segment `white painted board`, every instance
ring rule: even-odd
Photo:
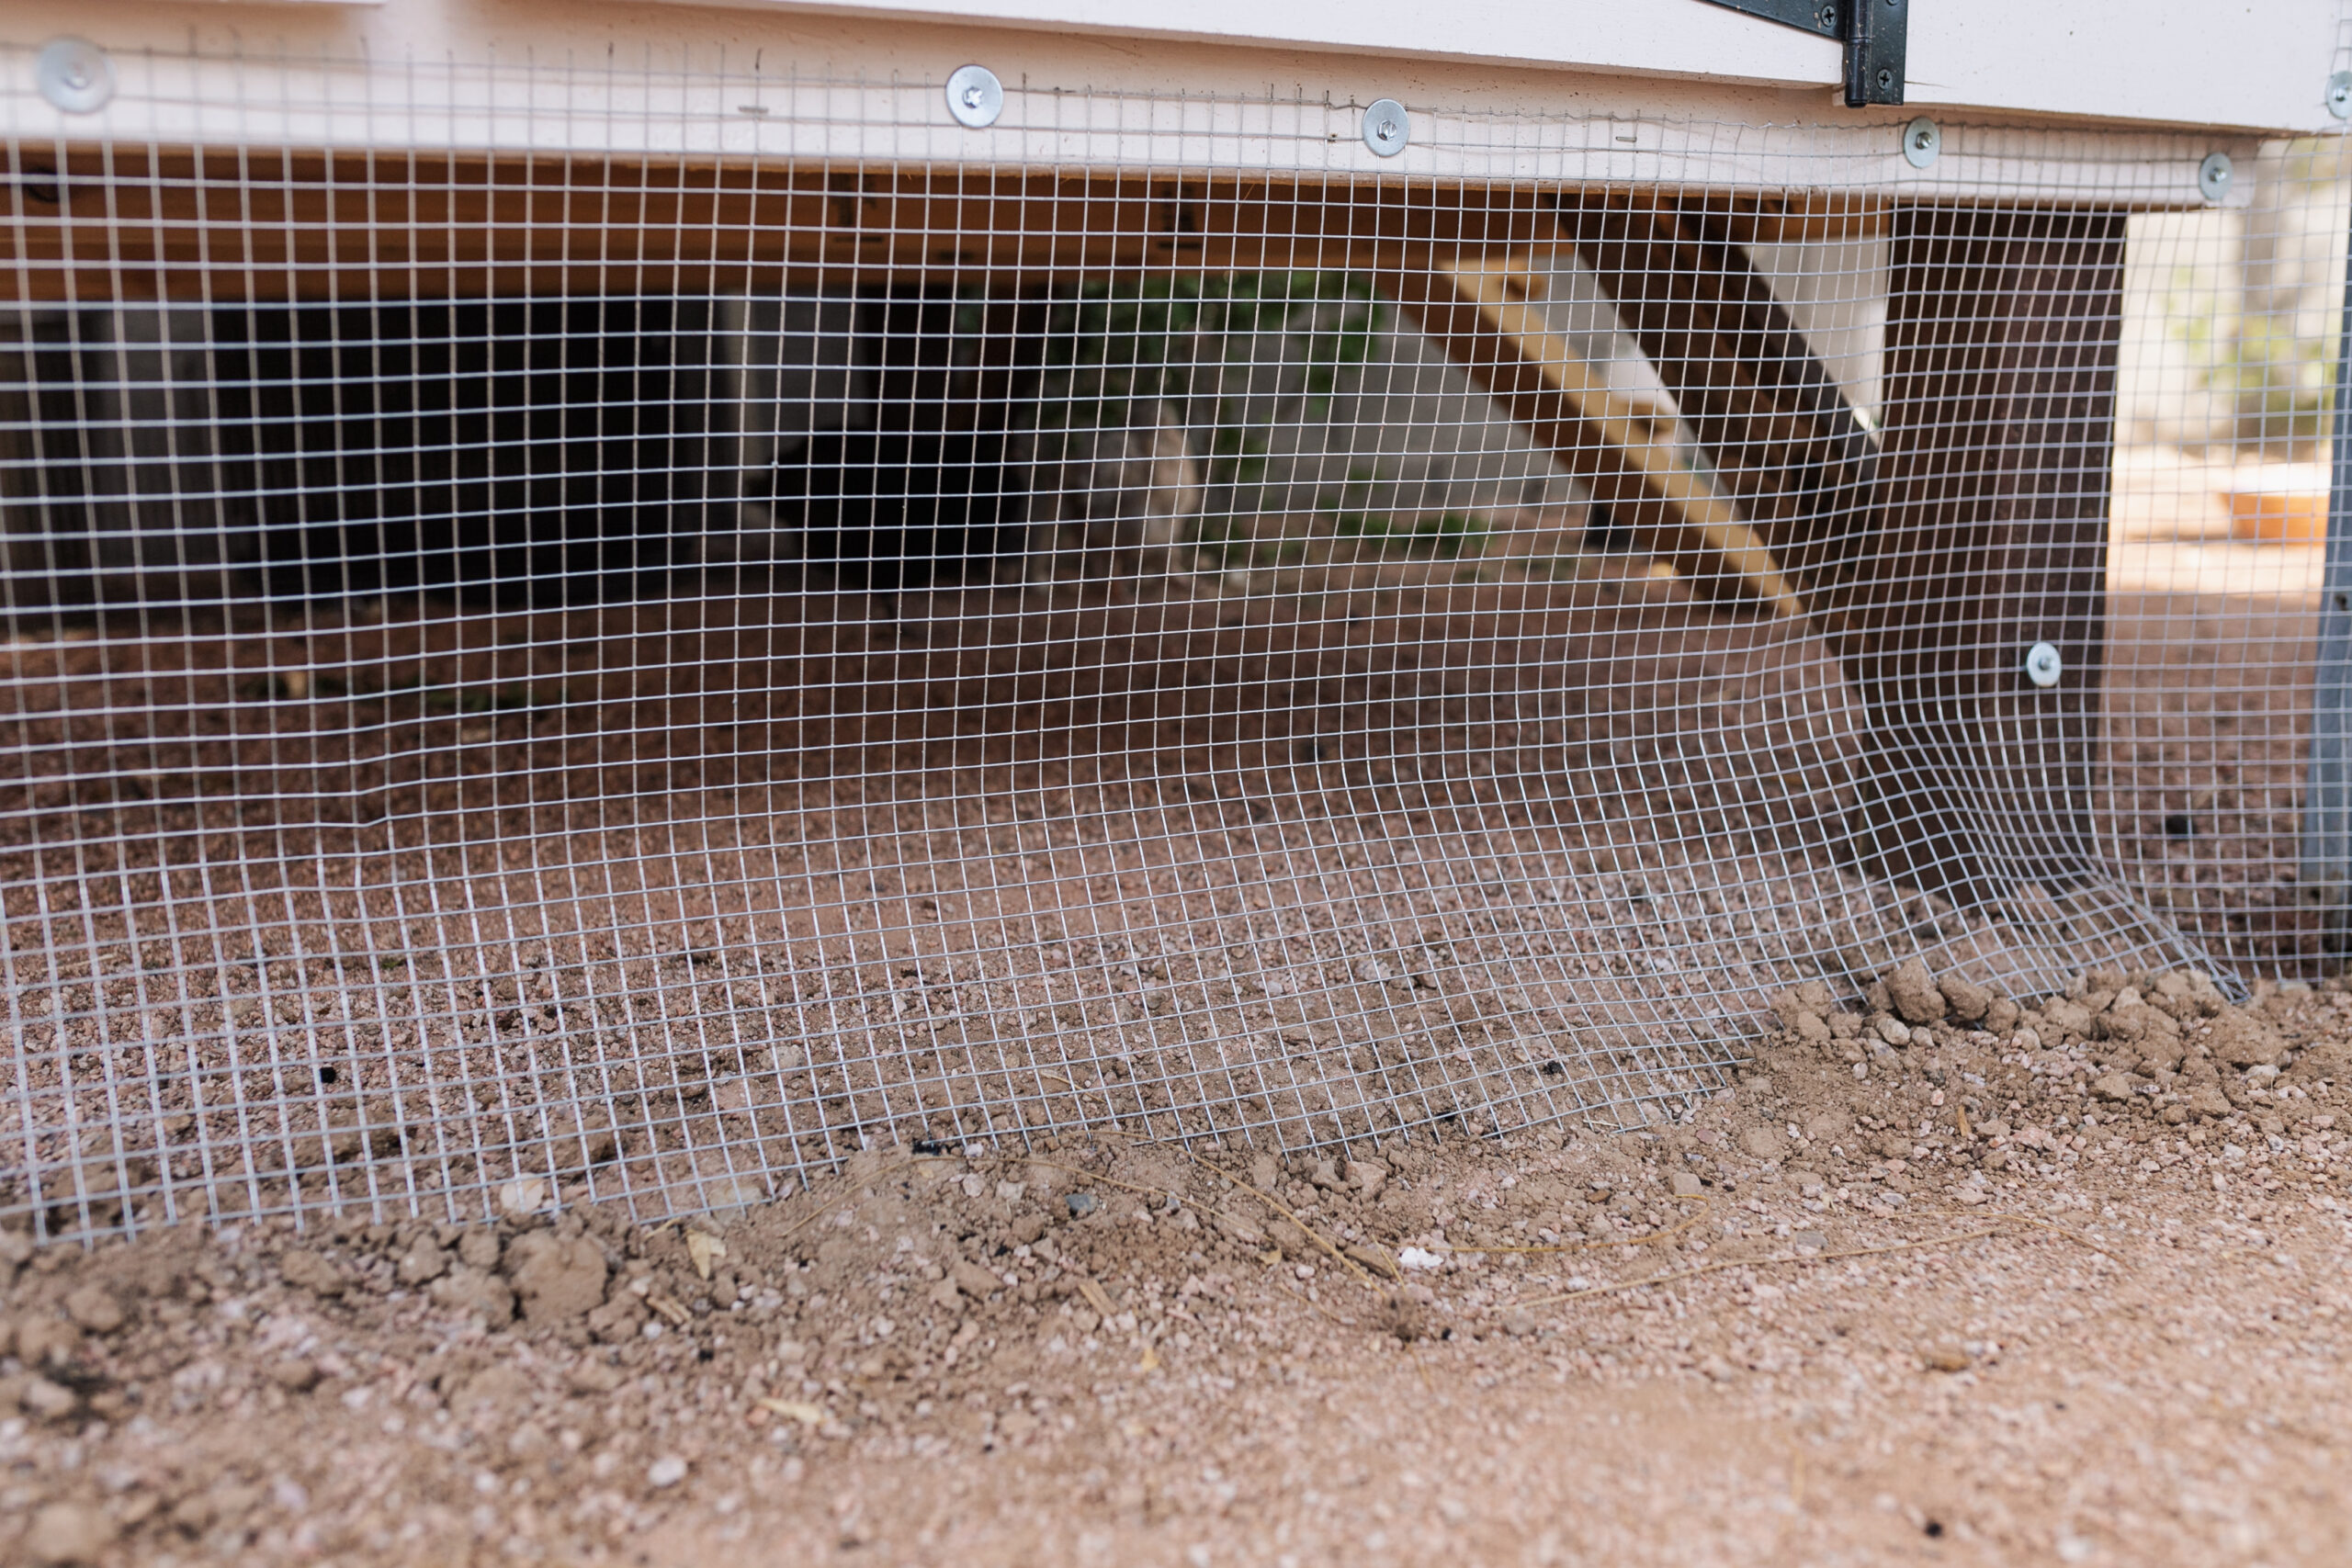
[[[2312,131],[2342,129],[2324,103],[2329,74],[2352,66],[2352,43],[2340,43],[2336,0],[1911,0],[1905,99],[1911,104],[2175,125]],[[923,19],[1241,45],[1829,88],[1841,79],[1841,50],[1832,41],[1699,0],[715,0],[746,8]],[[707,7],[714,0],[666,0]]]

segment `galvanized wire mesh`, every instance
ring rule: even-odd
[[[1293,1146],[1463,1128],[1636,1127],[1688,1114],[1744,1054],[1770,992],[1809,978],[1854,988],[1909,955],[2025,994],[2094,964],[2308,972],[2342,926],[2340,877],[2309,858],[2312,714],[2346,195],[2335,145],[2268,148],[2226,207],[2199,205],[2200,140],[1946,125],[1935,169],[1905,174],[1894,129],[1454,116],[1410,105],[1416,163],[1393,172],[1363,151],[1358,108],[1015,91],[988,133],[956,127],[939,87],[721,75],[684,90],[553,67],[279,68],[155,57],[128,62],[107,137],[16,135],[0,247],[1,927],[10,1056],[0,1209],[57,1236],[222,1210],[479,1213],[487,1205],[616,1198],[649,1213],[751,1201],[876,1141],[1032,1140],[1080,1127]],[[2046,689],[2022,665],[2046,641],[2064,669]]]

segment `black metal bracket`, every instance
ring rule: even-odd
[[[1844,93],[1848,107],[1904,103],[1908,0],[1709,0],[1721,6],[1842,41],[1845,46]]]

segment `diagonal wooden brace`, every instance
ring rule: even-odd
[[[1381,276],[1381,283],[1426,335],[1439,343],[1511,417],[1529,430],[1652,555],[1669,563],[1708,598],[1767,606],[1778,616],[1802,618],[1806,607],[1760,535],[1744,522],[1731,501],[1680,457],[1650,412],[1615,388],[1552,328],[1538,302],[1541,275],[1531,252],[1429,259]]]

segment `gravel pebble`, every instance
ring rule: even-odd
[[[290,1392],[305,1392],[315,1386],[320,1375],[316,1363],[305,1358],[289,1358],[270,1364],[267,1374],[272,1382]]]

